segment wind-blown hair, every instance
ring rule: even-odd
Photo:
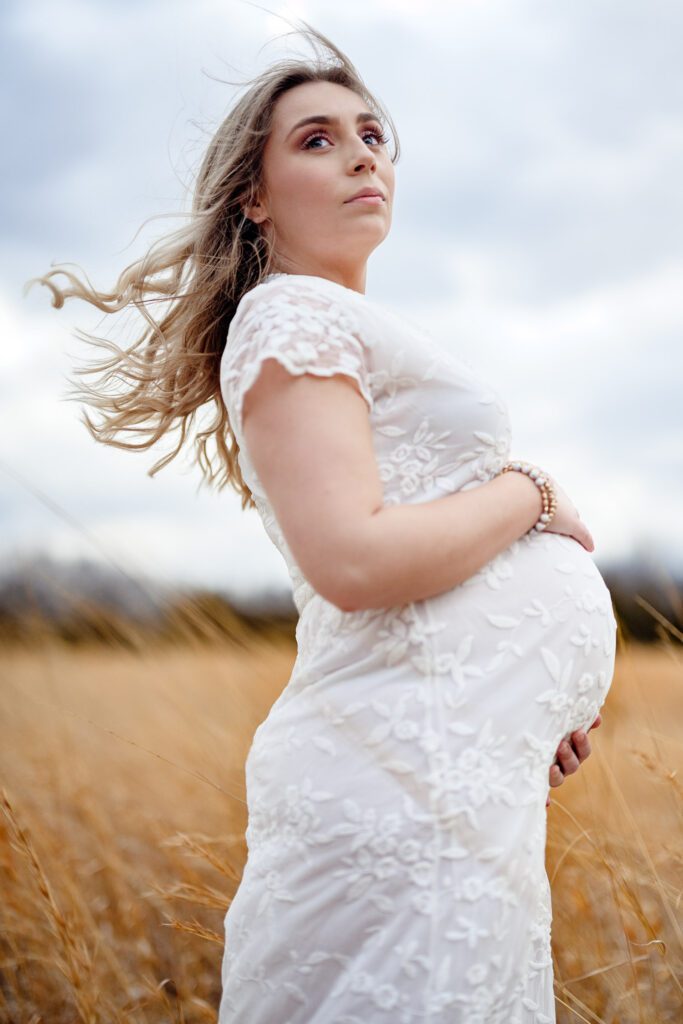
[[[195,429],[194,444],[204,483],[222,490],[228,482],[241,496],[242,509],[256,505],[237,464],[238,447],[220,391],[219,368],[229,326],[241,297],[274,269],[277,255],[265,234],[243,212],[258,197],[262,174],[262,153],[271,130],[274,104],[283,93],[299,84],[314,81],[334,82],[357,92],[384,126],[390,126],[394,141],[393,163],[399,158],[399,144],[393,121],[383,105],[369,92],[349,58],[321,33],[300,19],[316,53],[314,59],[284,58],[245,83],[251,87],[235,104],[212,137],[197,173],[188,223],[153,243],[144,256],[124,269],[110,292],[101,292],[62,266],[25,283],[24,295],[34,282],[46,285],[53,293],[52,306],[60,308],[68,296],[83,299],[108,314],[135,306],[148,323],[143,333],[128,349],[83,331],[75,331],[86,343],[113,353],[75,370],[76,375],[100,374],[92,385],[84,384],[68,397],[84,401],[103,415],[98,426],[84,409],[81,418],[96,441],[126,449],[148,449],[171,430],[180,432],[175,448],[147,470],[151,477],[177,456],[191,432],[198,411],[209,402],[214,416],[203,429]],[[159,323],[147,308],[150,302],[171,302]],[[140,442],[124,441],[121,436],[130,432],[143,436]],[[61,287],[52,280],[61,273],[71,283]],[[217,467],[208,448],[213,437],[217,451]]]

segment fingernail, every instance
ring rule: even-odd
[[[576,737],[577,735],[577,740],[578,742],[582,742],[584,741],[586,737],[586,733],[582,730],[577,732]]]

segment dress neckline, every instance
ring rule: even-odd
[[[296,279],[299,278],[321,282],[325,285],[343,289],[343,290],[356,296],[361,299],[368,300],[367,294],[361,293],[338,282],[318,275],[304,274],[293,274],[286,272],[271,272],[264,277],[261,282],[263,284],[275,278],[286,276]]]

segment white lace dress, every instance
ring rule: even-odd
[[[248,857],[241,882],[226,915],[219,1024],[544,1024],[555,1021],[550,940],[551,900],[545,865],[546,809],[549,769],[562,736],[593,723],[613,679],[616,625],[611,596],[590,554],[576,540],[554,533],[526,533],[465,582],[439,595],[393,607],[345,613],[318,594],[296,566],[245,448],[241,427],[242,400],[266,357],[275,357],[291,374],[349,375],[367,402],[385,504],[418,503],[481,485],[498,473],[513,454],[507,405],[468,362],[447,353],[425,330],[360,293],[320,277],[274,274],[243,296],[231,325],[221,366],[221,389],[240,448],[239,462],[268,535],[287,561],[298,611],[298,653],[291,678],[255,734],[246,763]]]

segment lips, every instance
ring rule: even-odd
[[[368,188],[361,189],[361,190],[349,198],[346,202],[354,201],[352,200],[366,196],[371,196],[380,197],[383,201],[385,197],[379,189],[373,188]]]

